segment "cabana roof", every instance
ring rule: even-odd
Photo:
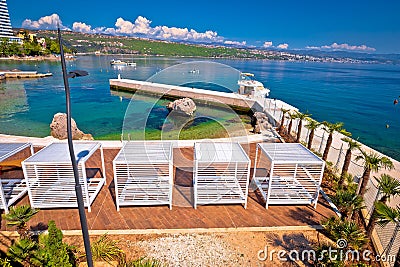
[[[0,161],[2,161],[7,158],[20,151],[32,145],[29,143],[0,143]]]
[[[39,151],[41,153],[37,153],[25,160],[24,162],[29,164],[38,163],[63,163],[70,164],[71,162],[69,151],[67,143],[53,143]],[[74,142],[74,148],[75,156],[78,162],[84,162],[100,147],[100,143],[96,142]]]
[[[315,163],[321,163],[324,161],[318,157],[309,150],[302,145],[298,143],[259,143],[258,145],[266,156],[275,163],[302,163],[306,164]]]
[[[146,163],[167,162],[171,160],[172,156],[172,143],[168,142],[127,142],[123,147],[114,160],[115,163]]]
[[[239,143],[234,143],[212,142],[195,142],[195,160],[199,162],[248,162],[249,158],[242,148]]]

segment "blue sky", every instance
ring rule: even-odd
[[[195,1],[136,1],[72,0],[68,1],[54,0],[38,0],[33,2],[25,0],[8,0],[8,7],[13,27],[42,28],[52,28],[59,19],[64,27],[83,32],[100,32],[119,35],[140,36],[170,40],[182,40],[207,42],[234,43],[252,46],[278,47],[282,49],[295,49],[314,48],[324,50],[341,50],[362,51],[376,53],[400,53],[400,1],[360,1],[356,0],[316,1],[300,0],[272,1],[203,1],[199,0]]]

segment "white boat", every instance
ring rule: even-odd
[[[114,59],[110,61],[110,64],[114,66],[131,66],[136,67],[136,63],[134,62],[127,62],[120,60],[116,60]]]
[[[127,62],[126,62],[120,60],[116,60],[114,59],[110,61],[110,64],[114,66],[127,66]]]
[[[240,79],[238,80],[239,90],[238,89],[239,94],[243,95],[247,95],[257,97],[262,97],[264,98],[269,96],[270,91],[269,89],[264,87],[264,86],[261,82],[254,80],[254,74],[250,73],[241,73],[240,75]]]

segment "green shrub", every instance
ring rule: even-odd
[[[10,260],[7,258],[0,258],[0,267],[12,267]]]
[[[162,267],[163,265],[158,261],[154,259],[139,258],[139,259],[132,261],[131,261],[124,266],[128,267]]]
[[[326,231],[329,238],[336,242],[341,239],[343,239],[347,242],[347,246],[353,249],[357,250],[363,248],[367,244],[368,240],[364,231],[353,221],[343,221],[334,217],[329,218],[329,219],[322,223],[322,225]]]
[[[7,255],[8,259],[13,263],[12,266],[17,266],[15,265],[19,264],[23,266],[41,266],[40,261],[37,254],[38,245],[37,242],[33,241],[30,239],[25,238],[19,240],[10,246],[8,250]]]
[[[119,265],[120,264],[125,262],[125,254],[123,250],[119,248],[117,242],[108,238],[107,234],[104,234],[97,240],[91,245],[93,260],[97,260],[104,261],[110,263],[113,261],[118,261]]]
[[[54,221],[49,221],[48,228],[48,234],[44,234],[40,235],[39,240],[39,247],[38,254],[43,266],[50,266],[71,267],[75,265],[75,258],[73,252],[73,247],[70,246],[62,241],[63,237],[61,230],[57,228]]]

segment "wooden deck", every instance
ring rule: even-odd
[[[193,148],[188,148],[174,149],[175,175],[175,186],[173,196],[173,207],[171,211],[167,206],[150,206],[124,207],[118,212],[115,204],[112,161],[118,152],[118,149],[105,149],[105,154],[107,182],[98,195],[92,206],[92,212],[86,212],[88,223],[90,230],[113,230],[136,229],[174,229],[197,228],[226,228],[249,227],[318,225],[322,219],[335,215],[328,204],[321,196],[316,210],[311,206],[271,206],[267,210],[263,201],[258,195],[251,191],[249,195],[247,210],[241,205],[213,205],[199,206],[196,210],[192,206],[192,182]],[[49,220],[54,220],[62,230],[76,230],[80,229],[78,210],[73,208],[62,208],[58,209],[43,209],[29,222],[32,229],[45,229]],[[88,161],[88,167],[98,165],[100,158],[100,153],[95,153],[92,159]],[[254,157],[255,145],[251,143],[249,155],[254,163]],[[12,230],[15,228],[7,227],[2,219],[1,224],[1,230]],[[27,204],[30,202],[27,195],[17,204]]]

